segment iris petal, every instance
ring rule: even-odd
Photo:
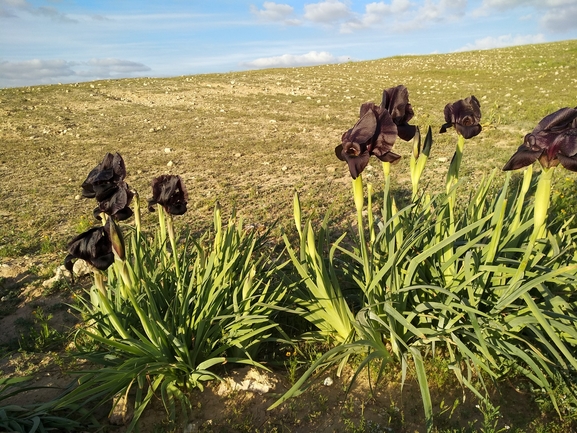
[[[569,157],[566,156],[559,153],[558,152],[557,157],[562,166],[567,169],[571,171],[577,172],[577,156]]]
[[[153,179],[152,186],[153,196],[148,201],[149,210],[154,211],[154,204],[161,204],[169,214],[180,215],[185,212],[188,198],[186,187],[179,176],[171,175],[163,175]],[[181,213],[173,213],[173,210]]]
[[[535,162],[539,158],[543,151],[534,151],[529,148],[525,146],[521,146],[505,165],[503,168],[504,171],[512,170],[516,170],[530,165]]]

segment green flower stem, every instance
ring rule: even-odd
[[[138,192],[134,191],[134,196],[133,200],[134,204],[135,229],[135,233],[134,244],[133,249],[135,258],[134,259],[134,272],[138,279],[142,274],[142,240],[141,223],[141,211]]]
[[[535,195],[534,218],[534,226],[532,235],[532,239],[536,240],[544,237],[546,233],[546,220],[550,201],[551,189],[551,183],[554,167],[550,168],[543,168],[542,172],[539,178]]]
[[[164,265],[167,266],[168,264],[168,260],[166,250],[166,241],[167,237],[166,226],[166,221],[164,210],[162,206],[158,206],[159,229],[160,237],[159,241],[160,245],[159,246],[164,252],[163,257]]]
[[[459,171],[462,159],[464,149],[465,139],[462,135],[458,134],[458,140],[455,152],[452,159],[447,175],[446,188],[446,192],[448,197],[450,217],[450,227],[451,231],[450,234],[454,234],[454,208],[456,200],[456,192],[455,185],[457,184],[459,177]]]
[[[103,273],[99,270],[94,270],[93,274],[94,278],[94,282],[95,286],[102,295],[102,296],[106,296],[106,290],[104,281],[104,277]]]
[[[352,181],[354,201],[357,212],[357,218],[359,238],[361,253],[363,260],[366,287],[368,287],[370,281],[371,273],[369,266],[369,261],[367,247],[365,239],[363,220],[363,214],[362,216],[364,200],[362,176],[360,174]]]
[[[419,183],[425,166],[428,159],[432,143],[432,134],[430,126],[427,133],[422,151],[421,150],[421,137],[419,128],[417,127],[415,136],[413,139],[413,150],[410,161],[410,167],[412,187],[412,202],[415,202],[418,192]]]
[[[383,194],[384,194],[383,199],[384,204],[383,208],[384,212],[383,216],[383,220],[386,221],[392,216],[391,204],[390,189],[390,163],[384,161],[382,164],[385,184]]]
[[[367,186],[367,213],[368,227],[370,238],[370,243],[371,245],[375,242],[375,237],[374,219],[372,207],[372,195],[373,191],[372,184],[368,183]]]
[[[170,242],[171,246],[173,259],[175,267],[175,270],[177,278],[180,278],[180,269],[176,241],[174,231],[174,225],[173,218],[171,214],[167,213],[166,217],[167,229]],[[164,212],[164,209],[161,210]]]
[[[135,227],[136,231],[136,242],[137,246],[140,246],[141,230],[141,211],[138,192],[134,191],[133,190],[134,196],[133,198],[134,208]]]
[[[502,298],[507,297],[511,292],[517,288],[525,274],[526,269],[533,253],[536,241],[546,236],[546,222],[550,199],[551,181],[553,172],[553,168],[543,168],[539,178],[535,194],[534,215],[534,222],[533,231],[529,239],[528,245],[524,247],[525,251],[521,261],[514,276],[508,284],[510,289],[503,294]],[[530,177],[526,171],[526,175],[530,182]]]
[[[299,193],[295,191],[293,198],[293,206],[294,212],[293,210],[295,224],[299,236],[300,244],[300,262],[304,264],[306,260],[305,236],[303,236],[302,223],[302,213],[301,206],[298,194]]]

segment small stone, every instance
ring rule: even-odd
[[[239,154],[238,152],[233,155],[237,158],[238,158],[242,156],[240,152]]]
[[[448,158],[444,157],[441,157],[436,160],[439,162],[444,163],[448,161]]]
[[[330,173],[334,173],[336,171],[336,167],[334,167],[328,166],[327,168],[326,166],[326,171]]]
[[[330,386],[334,384],[332,383],[334,383],[332,378],[328,377],[323,381],[323,385],[326,386]]]
[[[81,195],[77,195],[73,198],[76,200],[80,200],[81,199]]]
[[[167,167],[172,167],[174,165],[173,161],[169,161],[167,164]]]
[[[155,132],[155,128],[150,128],[149,131],[151,133]]]
[[[287,171],[288,169],[289,168],[285,165],[280,169],[283,171]]]
[[[172,149],[167,147],[167,148],[164,149],[164,152],[168,154],[169,153],[171,153]]]
[[[77,260],[76,260],[73,266],[73,274],[78,277],[89,275],[92,271],[92,270],[89,265],[85,260],[79,259]]]
[[[131,420],[133,416],[132,404],[128,401],[128,395],[119,393],[113,399],[113,408],[111,413],[109,416],[109,420],[110,424],[114,425],[121,426],[128,424]]]

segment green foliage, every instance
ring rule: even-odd
[[[385,183],[382,212],[378,220],[373,214],[369,186],[366,222],[362,209],[362,185],[359,177],[352,182],[358,218],[358,235],[356,247],[342,246],[343,236],[333,244],[328,260],[321,260],[326,269],[311,266],[302,268],[300,274],[305,284],[296,293],[303,298],[298,303],[317,302],[319,295],[310,281],[331,281],[331,288],[342,284],[356,286],[361,294],[361,307],[352,320],[347,305],[332,312],[330,322],[315,311],[296,311],[320,329],[345,318],[354,331],[321,356],[273,407],[306,389],[308,379],[316,370],[344,362],[352,355],[363,356],[352,380],[373,361],[380,360],[379,377],[389,362],[399,363],[402,373],[402,383],[406,380],[408,369],[412,369],[420,387],[428,430],[433,429],[433,408],[425,360],[427,354],[438,354],[445,357],[461,385],[471,390],[484,406],[486,431],[496,431],[496,409],[488,403],[485,379],[495,381],[506,374],[523,375],[546,392],[554,408],[560,412],[555,386],[558,377],[569,388],[577,369],[577,303],[573,288],[577,283],[577,231],[562,220],[550,225],[548,232],[532,217],[538,211],[541,216],[549,210],[543,204],[551,173],[539,176],[539,182],[532,181],[531,170],[526,171],[524,181],[515,189],[510,189],[510,175],[506,178],[497,194],[492,196],[494,173],[483,180],[464,208],[456,207],[458,164],[446,182],[452,184],[447,194],[413,196],[412,203],[399,210],[389,192],[389,167],[385,164]],[[333,304],[344,298],[339,294],[329,298]],[[577,405],[572,391],[570,405]],[[338,262],[341,280],[336,280]],[[317,232],[326,233],[324,224]],[[301,233],[301,254],[304,246]],[[340,260],[334,250],[341,253]]]
[[[36,432],[43,433],[51,431],[71,432],[78,431],[83,426],[79,422],[66,416],[59,415],[55,410],[56,401],[39,404],[19,405],[11,404],[8,400],[20,394],[42,388],[28,385],[28,382],[32,380],[32,377],[20,377],[16,378],[0,378],[0,430],[13,432],[24,433]]]
[[[263,248],[264,238],[244,229],[242,221],[232,218],[226,226],[221,223],[220,209],[215,210],[213,237],[196,240],[189,235],[177,251],[169,252],[166,241],[162,242],[162,233],[154,239],[148,240],[137,230],[128,238],[126,262],[118,261],[109,269],[106,285],[97,282],[90,290],[90,298],[80,308],[88,326],[80,331],[80,340],[87,350],[79,355],[103,368],[83,373],[80,385],[61,401],[62,407],[79,404],[100,405],[111,400],[116,394],[127,394],[135,390],[135,414],[128,430],[135,428],[143,411],[154,396],[159,394],[172,421],[179,411],[186,417],[192,409],[187,392],[196,388],[203,389],[203,382],[219,378],[219,371],[224,364],[247,364],[264,368],[256,359],[263,343],[277,340],[282,333],[274,320],[276,310],[281,308],[287,290],[274,285],[274,274],[280,267],[269,260]]]

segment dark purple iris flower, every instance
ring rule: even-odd
[[[575,108],[563,108],[547,116],[541,120],[532,133],[525,136],[523,143],[502,170],[515,170],[530,165],[538,160],[544,168],[554,167],[559,164],[571,171],[577,171],[577,107]]]
[[[95,198],[99,204],[94,211],[94,216],[100,220],[99,214],[103,212],[113,217],[119,221],[127,219],[133,215],[133,212],[129,206],[134,196],[134,194],[123,180],[126,176],[126,170],[124,162],[120,154],[115,154],[107,153],[102,162],[91,171],[82,185],[82,196],[88,198]]]
[[[90,229],[87,231],[77,236],[69,242],[67,248],[69,253],[65,259],[65,268],[72,272],[74,258],[84,260],[99,270],[106,270],[114,261],[114,257],[111,233],[110,218],[106,225]]]
[[[360,114],[360,118],[353,128],[345,132],[342,137],[342,143],[335,148],[335,154],[341,160],[347,162],[351,176],[355,179],[364,169],[367,165],[371,155],[374,155],[382,161],[389,162],[395,162],[401,157],[391,151],[397,135],[397,128],[392,119],[388,111],[372,103],[366,103],[361,106]]]
[[[397,125],[399,139],[400,138],[405,141],[409,141],[412,140],[416,133],[416,126],[406,123],[413,118],[414,112],[409,101],[408,89],[403,84],[396,87],[384,90],[381,105],[381,107],[387,110],[390,114],[394,123]]]
[[[446,132],[447,128],[454,126],[457,131],[457,133],[467,139],[474,137],[480,133],[482,129],[480,122],[481,117],[480,104],[476,97],[472,95],[471,96],[451,104],[445,105],[444,114],[446,123],[440,128],[440,133]]]
[[[148,206],[150,211],[154,211],[154,205],[158,204],[164,207],[167,212],[172,215],[181,215],[185,213],[187,209],[188,194],[184,184],[179,176],[175,175],[162,175],[152,180],[152,189],[153,197],[148,200]]]

